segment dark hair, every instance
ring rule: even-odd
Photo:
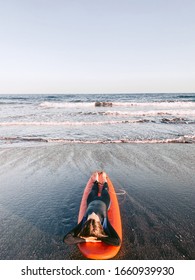
[[[80,232],[79,235],[81,237],[96,237],[98,238],[104,237],[108,236],[106,235],[102,226],[100,222],[93,219],[88,219],[90,220],[87,220]]]

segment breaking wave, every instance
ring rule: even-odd
[[[186,136],[181,136],[176,138],[160,139],[109,139],[105,139],[89,140],[83,139],[85,140],[75,139],[54,138],[30,137],[0,137],[0,141],[8,142],[12,143],[25,142],[37,142],[42,143],[40,142],[50,143],[54,143],[75,144],[118,144],[122,143],[137,144],[156,144],[177,143],[195,143],[195,136],[193,135],[184,135]]]
[[[94,103],[92,102],[42,102],[39,106],[43,108],[81,108],[94,107]]]
[[[175,124],[194,124],[195,120],[190,120],[186,118],[172,117],[167,117],[165,118],[161,118],[158,120],[149,119],[145,118],[137,119],[114,120],[102,121],[87,121],[89,122],[81,121],[64,121],[59,122],[55,121],[50,121],[44,122],[46,121],[37,122],[39,121],[29,122],[2,122],[0,123],[0,127],[27,126],[46,126],[44,127],[51,126],[71,126],[69,127],[76,126],[94,126],[115,125],[119,124],[148,123],[154,123]]]
[[[98,102],[100,101],[92,102],[52,102],[46,101],[39,104],[39,106],[43,108],[77,108],[96,107],[152,107],[173,108],[177,107],[182,108],[190,108],[195,106],[194,102],[183,102],[179,101],[171,102],[166,101],[160,102]]]
[[[163,110],[165,111],[159,110],[152,110],[148,111],[111,111],[99,112],[100,115],[120,116],[141,116],[139,117],[146,116],[162,116],[167,115],[184,116],[190,116],[194,117],[195,115],[195,110]]]
[[[134,123],[145,122],[150,122],[150,120],[144,120],[140,119],[142,120],[118,120],[102,121],[84,122],[83,121],[77,122],[66,121],[64,122],[54,122],[56,121],[50,122],[4,122],[0,123],[0,126],[96,126],[103,125],[122,124]]]

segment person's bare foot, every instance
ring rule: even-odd
[[[105,183],[107,183],[107,176],[105,172],[102,172],[103,185]]]
[[[98,183],[99,177],[98,172],[94,172],[91,177],[92,181],[95,182],[97,181]]]

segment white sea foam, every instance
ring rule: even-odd
[[[162,139],[134,139],[136,140],[130,139],[122,139],[104,140],[78,140],[60,139],[48,139],[48,142],[53,143],[67,143],[67,144],[71,143],[80,144],[78,143],[87,144],[118,144],[123,143],[136,144],[152,144],[175,143],[195,143],[195,136],[181,136],[181,137],[170,139],[172,138]]]
[[[155,123],[160,123],[158,122],[165,123],[177,123],[175,124],[182,123],[187,123],[185,124],[191,123],[191,124],[195,123],[195,120],[190,120],[185,118],[177,117],[170,117],[169,113],[161,113],[163,112],[157,114],[160,116],[169,116],[169,117],[156,119],[156,120],[151,119],[143,118],[144,116],[147,117],[155,116],[155,114],[149,113],[151,114],[146,113],[142,114],[134,114],[131,116],[139,116],[142,118],[136,119],[111,120],[99,121],[43,121],[37,122],[39,121],[23,122],[25,121],[16,122],[12,121],[8,122],[0,122],[0,127],[27,126],[36,126],[46,126],[44,127],[51,126],[65,126],[69,127],[74,126],[97,126],[112,125],[123,124],[144,123],[150,122]]]
[[[61,95],[47,96],[43,95],[31,96],[25,96],[25,100],[12,96],[8,99],[0,96],[0,102],[6,102],[7,106],[0,105],[0,127],[1,145],[5,145],[10,141],[10,145],[27,142],[45,142],[68,142],[101,143],[143,143],[144,141],[151,143],[191,142],[190,138],[176,138],[182,135],[195,135],[195,96],[175,95],[97,95],[84,95]],[[17,102],[9,106],[8,102]]]
[[[94,103],[90,102],[43,102],[38,106],[45,108],[79,108],[94,107]]]
[[[159,108],[157,107],[169,109],[170,108],[195,108],[195,103],[193,102],[178,102],[180,101],[174,102],[125,102],[77,102],[50,102],[46,101],[39,104],[40,107],[47,108],[78,108],[95,107],[97,103],[100,103],[100,107],[108,107],[104,104],[109,104],[108,108],[109,107],[152,107]]]
[[[113,106],[130,107],[154,107],[159,108],[157,107],[166,108],[173,108],[177,107],[184,108],[195,108],[195,103],[193,102],[186,102],[176,101],[174,102],[165,101],[161,102],[113,102],[112,104]]]
[[[143,122],[149,122],[149,120],[145,120],[142,119],[138,120],[115,120],[103,121],[85,122],[82,121],[78,122],[72,122],[68,121],[64,122],[4,122],[0,123],[0,126],[96,126],[103,125],[122,124],[132,123]]]
[[[72,139],[56,138],[26,137],[0,137],[0,141],[9,142],[13,142],[11,143],[18,142],[46,142],[51,143],[78,144],[120,144],[124,143],[135,144],[152,144],[181,143],[195,143],[195,135],[183,135],[185,136],[180,136],[176,138],[156,139],[124,139],[97,139],[91,140],[83,139],[85,140],[79,139]]]
[[[186,116],[190,116],[194,117],[195,115],[195,110],[183,110],[180,109],[176,110],[158,110],[140,111],[107,111],[100,113],[104,115],[119,116],[160,116],[169,115]]]

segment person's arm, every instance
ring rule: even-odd
[[[109,245],[115,246],[119,246],[121,242],[120,243],[120,238],[118,237],[113,237],[107,236],[109,237],[101,237],[101,241]]]
[[[78,236],[79,232],[81,231],[84,220],[83,218],[82,221],[75,227],[64,236],[63,240],[65,243],[70,245],[71,244],[75,244],[83,242],[84,242],[86,241],[82,238]]]
[[[84,239],[80,237],[75,236],[71,233],[68,233],[64,238],[64,242],[69,245],[76,244],[80,243],[85,242],[85,239]]]
[[[106,223],[105,229],[104,227],[105,233],[109,236],[103,237],[101,238],[102,242],[106,243],[107,244],[115,246],[119,246],[121,243],[121,242],[120,238],[115,230],[112,226],[107,218],[106,217],[106,221],[105,225]]]

